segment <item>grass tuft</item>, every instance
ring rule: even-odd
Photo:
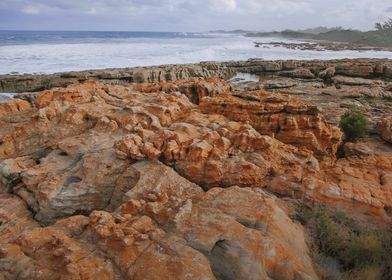
[[[336,280],[340,279],[347,280],[392,280],[392,232],[387,230],[375,229],[369,229],[364,225],[359,224],[341,212],[333,211],[321,206],[317,206],[311,209],[302,209],[299,215],[300,219],[309,231],[314,245],[315,256],[323,256],[334,259],[339,265],[339,271],[328,271],[328,268],[322,267],[318,269],[322,278],[326,280]]]

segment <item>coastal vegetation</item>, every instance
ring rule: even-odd
[[[375,26],[376,30],[364,31],[349,29],[344,29],[340,27],[334,28],[326,32],[316,33],[301,31],[288,30],[269,32],[261,32],[247,33],[246,36],[251,37],[279,37],[293,39],[321,40],[355,44],[376,47],[383,47],[387,48],[392,47],[392,18],[382,23],[376,23]]]
[[[314,258],[317,258],[320,266],[319,271],[323,279],[367,280],[386,279],[392,279],[392,257],[390,253],[392,249],[392,235],[390,231],[382,229],[369,229],[357,222],[347,217],[344,213],[326,208],[322,206],[316,206],[312,208],[303,208],[300,213],[300,217],[302,221],[306,226],[313,241]]]
[[[339,125],[343,132],[344,132],[346,140],[351,141],[355,140],[366,135],[367,129],[368,120],[367,119],[358,109],[354,108],[353,108],[344,114],[341,120]]]

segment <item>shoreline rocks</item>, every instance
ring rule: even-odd
[[[389,116],[379,122],[378,127],[379,132],[383,140],[384,140],[387,142],[392,143],[392,116]]]
[[[279,60],[271,61],[259,59],[250,59],[245,61],[211,62],[203,62],[198,64],[168,65],[145,67],[93,70],[36,75],[34,74],[12,75],[0,75],[0,92],[34,92],[57,87],[65,87],[68,85],[89,80],[97,80],[113,84],[134,83],[152,83],[168,81],[187,80],[194,78],[207,78],[214,77],[227,80],[233,77],[238,72],[262,75],[278,75],[295,78],[304,79],[316,79],[317,76],[327,80],[333,77],[335,74],[348,77],[373,78],[392,79],[392,61],[385,59],[352,59],[330,60],[286,60],[288,61]]]
[[[0,92],[35,92],[56,87],[65,87],[71,84],[78,83],[90,80],[97,80],[115,84],[130,83],[153,83],[169,81],[184,80],[188,80],[194,78],[207,78],[214,77],[228,80],[235,75],[235,71],[220,64],[211,62],[212,63],[206,63],[183,65],[168,65],[148,67],[123,68],[117,69],[90,70],[74,72],[67,72],[61,73],[36,75],[32,74],[16,75],[0,75]]]

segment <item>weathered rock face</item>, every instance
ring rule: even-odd
[[[0,120],[2,127],[2,144],[0,148],[0,159],[4,159],[37,152],[54,145],[67,137],[76,136],[93,128],[95,132],[104,131],[114,132],[118,129],[125,130],[132,129],[139,124],[148,127],[152,127],[164,125],[172,120],[187,112],[186,108],[192,105],[185,96],[155,93],[143,93],[122,88],[119,95],[113,87],[113,92],[107,93],[108,87],[91,82],[82,86],[72,86],[66,89],[60,89],[44,92],[37,97],[35,103],[36,109],[28,114],[14,114],[12,119],[5,117]],[[84,142],[91,140],[99,143],[100,139],[93,139],[98,137],[91,136],[86,139],[78,139]],[[116,133],[112,133],[109,137],[115,137]],[[147,99],[152,100],[149,105]]]
[[[39,227],[38,223],[33,220],[33,216],[31,212],[27,209],[25,202],[17,196],[2,192],[0,195],[0,225],[1,239],[0,244],[9,242],[13,242],[24,230],[30,230]]]
[[[319,60],[311,60],[299,61],[291,60],[285,61],[279,60],[275,61],[271,61],[259,59],[251,59],[247,61],[213,62],[203,62],[198,64],[176,65],[166,65],[160,66],[97,70],[40,75],[0,75],[0,92],[30,92],[39,91],[56,87],[64,87],[74,83],[83,82],[89,80],[98,80],[107,82],[112,84],[135,83],[156,83],[168,81],[187,80],[194,78],[208,78],[212,77],[224,79],[230,79],[238,72],[268,75],[276,75],[299,79],[313,80],[322,79],[329,83],[336,74],[341,77],[368,78],[377,78],[392,79],[392,61],[384,59],[348,59],[323,61]]]
[[[211,98],[205,98],[199,108],[205,113],[212,113],[221,114],[234,121],[246,122],[256,129],[260,134],[274,137],[284,143],[307,149],[314,152],[316,156],[322,156],[326,155],[334,157],[341,140],[341,134],[340,130],[327,124],[319,112],[317,106],[306,103],[294,98],[278,94],[272,94],[261,91],[254,92],[245,92],[235,96],[222,96]]]
[[[334,74],[352,77],[363,77],[367,78],[376,77],[383,77],[388,78],[392,77],[390,69],[392,69],[390,60],[380,59],[353,59],[331,60],[326,61],[318,60],[296,61],[268,61],[260,59],[251,59],[247,61],[236,61],[221,63],[240,72],[253,73],[281,73],[286,76],[308,79],[309,78],[313,78],[317,76],[328,79],[335,75]]]
[[[378,129],[381,136],[383,140],[388,141],[386,142],[392,143],[392,116],[390,116],[380,121],[378,125]]]
[[[288,202],[275,196],[286,197],[305,203],[323,203],[340,209],[364,221],[385,225],[392,220],[392,156],[375,154],[359,144],[347,144],[344,158],[335,161],[334,156],[340,137],[339,131],[326,123],[315,106],[283,95],[260,92],[232,92],[229,85],[217,79],[193,80],[169,83],[109,85],[105,83],[89,82],[41,92],[31,103],[16,99],[0,103],[0,232],[3,237],[0,241],[0,275],[5,279],[170,279],[269,279],[273,280],[318,279],[313,267],[302,226],[292,220],[293,210]]]
[[[301,174],[304,169],[317,169],[317,161],[310,152],[297,150],[293,147],[287,146],[267,136],[262,136],[255,130],[251,126],[229,121],[216,115],[205,115],[195,112],[190,117],[159,131],[140,134],[131,134],[116,142],[115,147],[120,157],[129,157],[135,160],[146,158],[153,159],[160,159],[177,170],[180,174],[208,189],[214,187],[228,187],[234,185],[245,186],[267,186],[272,174],[286,174],[286,176],[295,178]],[[297,166],[294,170],[289,167],[289,162],[295,162]]]
[[[7,280],[21,274],[24,279],[52,279],[65,276],[71,279],[82,276],[87,279],[178,279],[317,279],[305,241],[303,229],[291,221],[284,210],[278,206],[276,199],[260,190],[242,189],[235,187],[227,189],[214,189],[205,194],[202,189],[179,176],[170,168],[156,162],[140,162],[132,166],[135,172],[132,190],[127,193],[124,199],[124,203],[115,215],[102,211],[95,211],[89,217],[77,216],[62,220],[50,227],[42,228],[34,224],[15,234],[12,239],[0,241],[0,270]],[[28,221],[29,212],[25,209],[18,221],[23,218]],[[238,201],[245,202],[238,211]],[[7,214],[14,209],[4,208]],[[18,200],[10,195],[10,199]],[[164,231],[159,225],[164,225]]]
[[[334,165],[327,164],[321,167],[325,176],[325,182],[321,186],[329,193],[324,193],[338,204],[341,200],[345,203],[353,203],[354,208],[359,215],[363,213],[362,205],[366,204],[370,206],[369,210],[364,210],[377,219],[376,217],[387,220],[391,219],[392,199],[392,156],[376,155],[367,147],[366,143],[349,143],[345,145],[346,157],[337,161]]]
[[[222,63],[227,67],[232,68],[239,72],[253,73],[255,75],[260,75],[259,80],[245,82],[233,83],[233,89],[242,92],[263,89],[277,93],[283,93],[317,105],[326,121],[330,124],[337,126],[342,116],[348,108],[357,107],[369,118],[369,130],[375,133],[379,122],[392,114],[392,102],[391,81],[385,69],[392,69],[390,60],[370,59],[355,59],[350,60],[308,61],[275,61],[251,60],[244,62],[230,62]],[[266,65],[276,65],[280,66],[274,71],[265,71]]]
[[[169,80],[168,86],[187,94],[195,104],[199,103],[205,93],[209,91],[213,95],[226,91],[217,84],[205,86],[200,80],[213,77],[218,78],[229,79],[237,73],[246,73],[263,76],[260,80],[249,82],[245,87],[249,89],[263,89],[285,93],[296,96],[301,99],[315,103],[322,111],[322,115],[326,118],[327,122],[336,126],[339,122],[347,107],[358,106],[370,117],[369,129],[375,132],[378,121],[392,114],[392,96],[391,85],[392,61],[385,59],[357,59],[297,61],[293,60],[285,61],[269,61],[258,59],[251,59],[247,61],[213,62],[207,62],[189,65],[170,65],[155,67],[143,67],[119,69],[111,69],[63,73],[48,75],[0,75],[0,91],[13,92],[35,91],[52,88],[58,86],[65,86],[87,80],[99,80],[111,84],[125,85],[131,82],[143,83],[144,82],[153,83],[153,85],[140,85],[154,91],[159,90]],[[18,94],[18,98],[34,103],[35,93]],[[173,81],[190,80],[199,79],[197,83],[191,82],[180,88],[172,83]],[[193,94],[199,92],[198,96]],[[337,101],[340,106],[336,106]]]
[[[13,100],[5,100],[0,103],[0,115],[1,117],[4,116],[22,111],[28,110],[32,108],[31,107],[29,103],[23,100],[17,99]]]
[[[282,76],[294,78],[310,79],[314,79],[317,77],[308,69],[300,68],[298,69],[283,71],[279,74]]]
[[[276,177],[269,186],[271,192],[278,193],[287,196],[294,196],[303,200],[329,205],[337,209],[345,211],[358,220],[369,223],[376,224],[390,223],[391,219],[392,195],[392,156],[375,155],[364,143],[349,143],[345,145],[346,157],[333,162],[324,161],[320,163],[320,173],[312,174],[303,177],[300,183],[288,182],[285,177]]]
[[[4,118],[3,135],[3,142],[0,148],[0,158],[7,159],[0,164],[2,170],[0,187],[4,190],[11,190],[23,198],[36,213],[36,219],[47,224],[58,218],[78,213],[88,213],[95,209],[103,209],[115,204],[114,197],[125,191],[126,186],[117,181],[127,175],[128,162],[117,158],[112,146],[114,142],[129,130],[140,129],[158,129],[187,113],[193,105],[184,95],[176,94],[145,93],[134,91],[130,92],[125,88],[121,88],[121,95],[114,87],[109,94],[107,86],[92,83],[82,86],[76,86],[63,90],[47,91],[38,96],[35,103],[37,108],[34,112],[29,112],[30,118],[15,117],[10,120]],[[30,153],[30,157],[16,158]]]
[[[213,78],[209,78],[205,79],[191,79],[187,81],[181,80],[182,81],[165,82],[145,84],[133,84],[134,89],[144,92],[157,92],[161,91],[166,92],[180,92],[188,97],[191,102],[198,105],[203,98],[208,96],[211,97],[229,93],[231,89],[229,84],[221,79]]]
[[[166,81],[187,80],[194,78],[205,78],[214,77],[224,79],[228,79],[235,75],[235,70],[227,67],[218,63],[206,63],[182,65],[168,65],[152,67],[141,67],[118,69],[111,69],[87,71],[60,73],[48,75],[0,75],[0,92],[30,92],[39,91],[56,87],[65,87],[71,84],[91,80],[96,80],[105,81],[109,83],[119,84],[132,82],[135,83],[157,83]]]

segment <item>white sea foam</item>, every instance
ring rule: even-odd
[[[0,93],[0,101],[2,100],[9,99],[14,97],[14,94],[12,93]]]
[[[158,65],[165,64],[194,63],[206,61],[246,60],[250,58],[259,58],[271,60],[280,59],[329,59],[365,57],[372,58],[392,58],[392,52],[374,51],[329,51],[293,50],[282,47],[255,48],[253,42],[256,39],[226,34],[221,36],[213,36],[202,38],[144,38],[110,39],[88,43],[38,44],[0,46],[0,74],[16,73],[50,73],[67,71],[93,69]],[[257,41],[269,42],[283,40],[269,38],[261,39],[257,38]]]

